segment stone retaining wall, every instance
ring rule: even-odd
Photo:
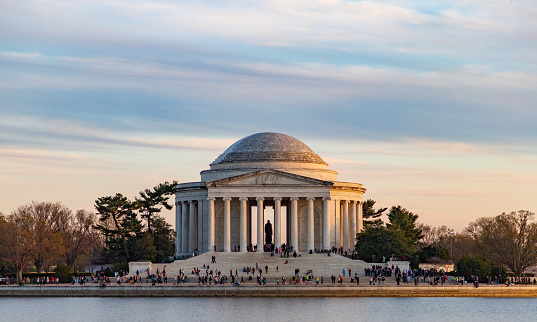
[[[537,286],[482,286],[477,289],[471,286],[271,286],[234,286],[226,285],[224,286],[123,286],[109,286],[103,289],[96,286],[26,286],[22,287],[14,286],[0,286],[0,297],[537,297]]]

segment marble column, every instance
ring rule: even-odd
[[[275,248],[277,248],[282,244],[281,241],[281,204],[282,198],[280,197],[275,197],[274,200],[274,242]]]
[[[188,251],[188,230],[189,232],[188,223],[188,215],[189,217],[188,210],[188,203],[189,202],[186,201],[182,202],[182,237],[181,235],[182,243],[182,253],[187,255]]]
[[[335,237],[334,235],[336,249],[342,247],[342,230],[343,232],[341,225],[342,222],[341,217],[341,201],[339,200],[334,200],[334,207],[335,215],[334,213],[335,223]]]
[[[347,200],[343,200],[343,251],[349,251],[349,201]]]
[[[264,206],[263,204],[264,198],[256,198],[257,202],[257,252],[263,252],[264,241],[263,237],[264,233],[263,228]]]
[[[357,227],[358,225],[357,232],[359,233],[363,231],[363,201],[361,201],[358,203],[357,220]]]
[[[323,197],[323,249],[327,250],[330,249],[330,220],[329,211],[330,199],[329,197],[325,197],[324,199]]]
[[[292,246],[294,250],[298,252],[298,213],[297,204],[298,198],[292,198],[290,199],[291,203],[291,241],[290,246]]]
[[[207,198],[208,202],[208,249],[209,253],[214,251],[215,241],[215,225],[214,227],[215,221],[215,198]]]
[[[198,209],[197,218],[197,249],[200,253],[203,252],[203,200],[199,199],[197,202]]]
[[[247,252],[247,210],[248,198],[244,197],[240,197],[242,198],[239,198],[240,202],[240,252]]]
[[[175,224],[176,230],[176,256],[180,255],[182,251],[182,222],[181,216],[182,214],[182,203],[180,202],[176,202],[176,220]]]
[[[351,220],[350,227],[350,249],[354,248],[356,236],[356,215],[357,217],[356,201],[352,200],[354,201],[351,201],[351,212],[350,216]]]
[[[230,238],[231,240],[230,231],[230,204],[231,198],[227,197],[223,198],[224,202],[224,252],[231,252],[231,247]]]
[[[196,218],[195,220],[196,214],[195,202],[196,201],[193,200],[189,201],[189,235],[188,250],[190,254],[188,255],[191,255],[196,246],[197,239],[196,238],[196,232],[197,228],[196,223]]]
[[[315,247],[314,246],[314,202],[315,198],[311,197],[307,198],[308,203],[308,207],[307,228],[307,251],[313,251]]]

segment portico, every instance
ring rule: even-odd
[[[362,205],[364,189],[361,184],[337,181],[337,172],[328,169],[326,163],[303,143],[291,137],[276,133],[258,133],[238,141],[211,164],[211,169],[202,172],[202,182],[179,184],[176,196],[177,257],[189,256],[195,250],[200,252],[265,251],[265,207],[272,207],[274,212],[273,229],[273,248],[285,244],[300,252],[337,248],[349,251],[353,248],[355,235],[362,229]]]

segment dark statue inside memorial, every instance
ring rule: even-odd
[[[267,220],[267,222],[265,225],[265,245],[267,246],[271,246],[272,244],[272,233],[273,235],[272,225],[270,222],[270,220]]]

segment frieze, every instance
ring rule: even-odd
[[[282,179],[280,176],[274,175],[265,175],[256,178],[256,184],[259,185],[264,185],[271,184],[275,185],[278,184],[282,184]]]

